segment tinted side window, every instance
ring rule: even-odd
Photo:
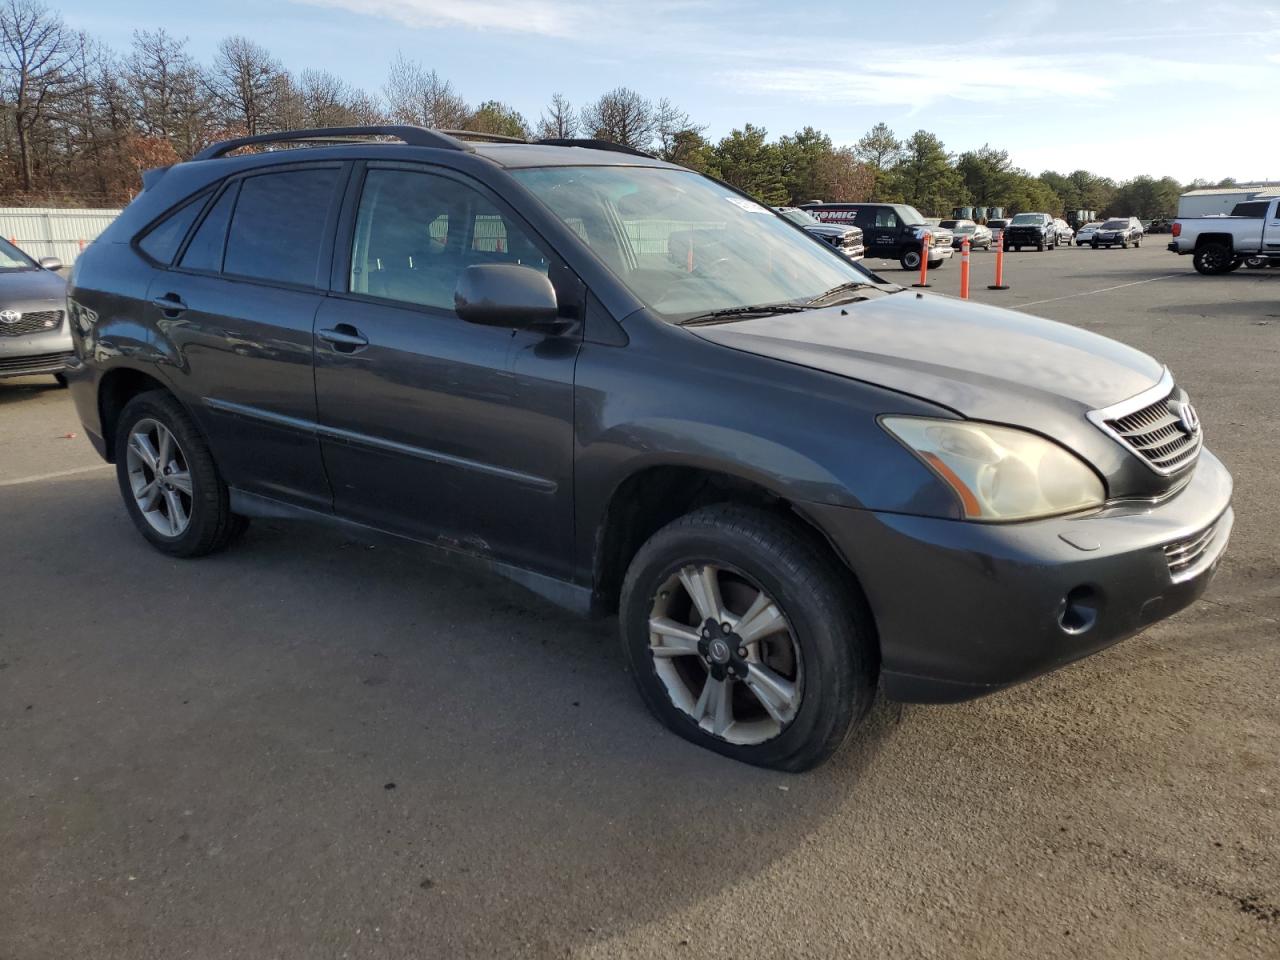
[[[223,251],[227,228],[238,187],[235,183],[223,192],[201,222],[183,254],[180,265],[188,269],[216,272],[221,270]]]
[[[1237,216],[1259,218],[1265,217],[1269,206],[1269,201],[1252,201],[1239,203],[1232,209],[1231,216]]]
[[[223,270],[228,274],[301,285],[314,285],[330,207],[339,175],[339,168],[323,168],[254,175],[243,180],[229,230]]]
[[[138,241],[138,246],[150,257],[160,263],[167,265],[171,262],[185,236],[202,209],[209,195],[206,191],[171,213],[157,224]]]
[[[873,224],[875,227],[888,228],[894,228],[898,227],[898,219],[894,211],[890,208],[882,208],[875,208],[875,219]]]
[[[462,271],[471,264],[494,263],[522,264],[546,272],[549,264],[538,247],[520,226],[498,210],[486,197],[464,184],[432,174],[401,170],[372,169],[366,175],[356,222],[349,287],[351,292],[453,310],[455,286]]]

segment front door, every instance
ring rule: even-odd
[[[576,316],[576,283],[509,209],[476,183],[450,172],[410,164],[369,164],[339,240],[343,283],[323,304],[316,319],[316,390],[322,451],[338,514],[385,529],[559,576],[568,576],[572,542],[573,374],[581,338],[581,323],[556,333],[474,325],[460,320],[452,305],[458,275],[471,263],[516,263],[551,272],[564,310]]]

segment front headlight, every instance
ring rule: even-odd
[[[1105,490],[1101,480],[1082,460],[1049,440],[1026,431],[980,423],[907,417],[882,417],[881,422],[893,436],[913,451],[955,492],[960,501],[965,519],[988,521],[1022,520],[1079,511],[1104,504]]]

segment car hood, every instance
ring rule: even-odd
[[[862,236],[861,228],[831,224],[807,224],[804,229],[813,234],[828,237],[842,238],[848,236]]]
[[[1157,383],[1163,372],[1162,364],[1142,352],[1084,330],[1010,310],[906,291],[848,305],[689,329],[699,337],[729,347],[881,386],[930,401],[970,418],[1017,425],[1058,437],[1088,425],[1083,413],[1130,398]]]
[[[4,307],[24,301],[63,300],[66,295],[66,281],[54,272],[42,270],[0,271],[0,307]]]

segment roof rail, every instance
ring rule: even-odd
[[[313,141],[333,141],[347,138],[381,136],[397,138],[408,145],[431,147],[467,152],[475,152],[473,148],[444,132],[411,125],[373,125],[363,126],[283,131],[236,138],[216,143],[196,154],[194,160],[206,160],[221,157],[240,147],[259,144]]]
[[[437,132],[462,140],[474,140],[488,142],[528,144],[528,140],[522,137],[516,137],[497,134],[474,131],[454,129],[439,129]]]
[[[652,154],[626,145],[602,139],[586,138],[543,138],[533,142],[542,145],[570,147],[579,147],[617,152],[654,159],[659,159]]]

